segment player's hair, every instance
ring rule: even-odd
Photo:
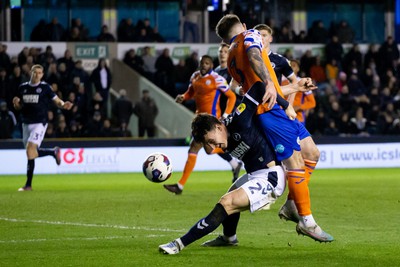
[[[298,65],[300,68],[300,62],[298,60],[292,59],[290,60],[290,64],[294,63]]]
[[[199,60],[208,59],[212,62],[213,62],[213,58],[211,56],[207,55],[205,55],[201,56],[201,59]]]
[[[196,116],[193,120],[191,126],[192,131],[192,135],[195,141],[199,143],[204,143],[204,136],[209,132],[214,129],[217,125],[221,124],[221,123],[216,117],[206,113],[200,113],[196,115]]]
[[[253,28],[259,31],[264,30],[265,30],[271,35],[273,35],[273,31],[272,28],[265,24],[259,24],[257,25]]]
[[[31,67],[31,71],[32,73],[35,69],[39,69],[44,70],[43,66],[39,65],[40,64],[36,64]]]
[[[233,26],[237,24],[241,24],[241,22],[238,16],[233,14],[228,14],[221,18],[219,22],[217,23],[216,28],[216,33],[220,38],[225,39],[227,39],[226,38],[233,27]]]
[[[221,42],[219,47],[221,48],[225,47],[229,48],[230,46],[227,44],[223,42]]]

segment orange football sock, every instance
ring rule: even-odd
[[[311,207],[309,191],[307,181],[306,183],[305,170],[303,169],[291,169],[293,170],[288,170],[287,174],[288,180],[288,185],[290,194],[295,203],[298,210],[299,215],[302,216],[311,215]]]
[[[188,157],[184,168],[182,176],[178,183],[183,186],[185,185],[189,177],[195,166],[197,158],[197,154],[192,153],[188,153]]]
[[[305,175],[307,184],[309,184],[310,178],[318,162],[316,161],[305,159],[304,158],[305,168]]]

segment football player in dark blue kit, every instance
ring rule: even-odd
[[[47,128],[48,112],[50,101],[54,102],[58,108],[62,108],[68,110],[72,108],[73,104],[68,101],[65,102],[58,97],[53,91],[50,85],[41,81],[44,73],[42,65],[33,65],[31,69],[31,76],[30,81],[20,85],[18,91],[18,95],[13,98],[13,105],[16,110],[21,110],[23,133],[23,141],[28,161],[27,168],[27,180],[25,186],[18,189],[18,191],[32,191],[32,182],[35,163],[35,157],[52,156],[55,158],[57,165],[60,165],[61,161],[60,156],[60,149],[56,147],[52,149],[41,149],[40,146],[45,134]]]
[[[244,162],[248,178],[244,184],[222,196],[210,214],[200,220],[183,236],[169,243],[158,246],[161,253],[168,254],[177,254],[186,246],[215,230],[229,215],[230,219],[226,231],[235,232],[237,224],[231,222],[240,219],[234,215],[242,211],[249,210],[253,212],[273,203],[285,190],[285,176],[283,168],[276,164],[275,154],[266,139],[263,133],[256,124],[254,115],[265,92],[265,85],[258,81],[248,92],[244,97],[243,102],[237,107],[236,111],[221,122],[213,116],[205,114],[197,114],[192,123],[192,134],[196,141],[202,143],[206,153],[214,153],[220,150],[227,151]],[[293,116],[294,108],[286,106],[286,112],[288,116]],[[238,244],[234,235],[228,242],[233,245]]]

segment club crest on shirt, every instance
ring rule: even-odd
[[[233,133],[232,137],[235,141],[239,141],[241,139],[241,135],[238,133]]]
[[[271,62],[272,69],[273,68],[277,67],[275,66],[277,65],[273,62]]]
[[[42,89],[41,88],[37,88],[36,91],[36,93],[40,94],[42,91]]]
[[[236,109],[236,114],[239,115],[246,109],[246,105],[245,103],[241,103]]]
[[[205,84],[208,85],[212,84],[211,83],[211,80],[206,80]]]

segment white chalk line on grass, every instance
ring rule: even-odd
[[[153,228],[145,227],[127,226],[119,225],[99,224],[85,223],[69,222],[57,221],[35,220],[29,220],[10,218],[0,217],[0,220],[4,221],[21,223],[19,222],[34,223],[44,224],[57,225],[66,225],[84,227],[110,228],[118,229],[135,230],[151,231],[164,232],[175,232],[184,233],[187,231],[183,230],[179,230],[166,228]]]
[[[63,241],[78,241],[76,240],[85,241],[94,241],[103,240],[124,239],[130,239],[134,237],[135,236],[106,236],[104,237],[96,237],[76,238],[71,238],[65,237],[67,238],[47,239],[41,238],[37,239],[33,239],[15,240],[0,240],[0,244],[13,243],[21,243],[38,242],[42,242]],[[147,235],[146,237],[150,238],[157,237],[162,237],[166,235]]]

